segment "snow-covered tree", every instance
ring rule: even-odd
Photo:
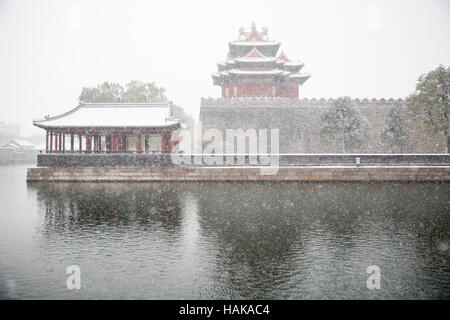
[[[408,144],[410,139],[408,122],[403,108],[399,106],[395,106],[390,110],[381,133],[381,138],[383,143],[388,144],[392,147],[398,147],[401,153],[403,152],[403,148]]]
[[[450,85],[450,67],[440,66],[426,74],[419,77],[416,87],[416,91],[408,97],[406,101],[410,115],[415,119],[421,121],[429,131],[443,135],[446,139],[446,152],[449,153],[450,141]]]
[[[360,113],[358,109],[354,105],[350,97],[340,97],[334,101],[332,107],[328,112],[324,113],[321,119],[321,136],[324,138],[341,143],[343,153],[345,153],[346,148],[359,145],[368,139],[368,133],[370,125],[366,117]]]
[[[79,97],[79,103],[101,103],[106,102],[117,103],[121,102],[124,89],[119,83],[104,82],[94,87],[83,87],[81,93]]]

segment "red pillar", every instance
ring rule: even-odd
[[[110,138],[111,142],[110,140],[110,152],[113,153],[114,153],[115,149],[115,144],[114,133],[111,133]]]
[[[45,153],[48,153],[48,144],[49,134],[47,130],[46,131],[46,149]]]
[[[50,153],[54,152],[53,151],[53,132],[50,132]]]
[[[78,134],[79,142],[79,152],[82,152],[82,135],[80,134]]]
[[[136,134],[136,153],[142,153],[141,144],[141,134],[139,133],[140,134]]]
[[[124,135],[125,143],[124,142],[125,147],[125,151],[128,152],[129,150],[129,142],[128,135]]]
[[[87,134],[85,134],[86,144],[86,149],[85,151],[89,153],[91,150],[91,140],[89,135]]]
[[[161,153],[170,153],[170,143],[171,145],[170,138],[170,132],[163,132],[161,136],[162,138],[161,145],[162,143]]]
[[[172,149],[171,150],[172,142],[171,140],[172,136],[172,132],[168,132],[166,133],[167,147],[167,152],[170,153],[171,153]]]
[[[65,135],[63,132],[62,137],[63,151],[64,153],[65,151]]]
[[[60,153],[62,150],[62,135],[60,132],[58,135],[58,149]]]
[[[71,144],[70,142],[71,149],[70,149],[73,154],[74,150],[74,134],[71,134],[71,138],[70,140]]]

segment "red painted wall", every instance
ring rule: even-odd
[[[285,86],[277,84],[274,85],[270,83],[240,83],[236,85],[222,86],[222,98],[243,97],[280,97],[299,98],[299,86]],[[235,95],[235,86],[237,89],[237,95]],[[273,93],[273,88],[275,88],[275,95],[271,94]]]

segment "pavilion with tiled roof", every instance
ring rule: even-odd
[[[304,65],[302,62],[292,61],[282,52],[277,57],[281,42],[268,39],[268,32],[265,27],[259,32],[253,22],[250,31],[246,32],[244,28],[239,29],[239,39],[234,41],[229,42],[229,51],[226,60],[218,63],[218,72],[212,75],[214,85],[218,85],[222,87],[222,98],[247,97],[261,97],[259,96],[298,98],[299,94],[299,86],[303,84],[311,75],[300,72]]]
[[[48,116],[43,119],[33,121],[34,125],[46,130],[46,153],[147,153],[156,151],[149,149],[149,139],[153,136],[161,137],[161,153],[170,153],[177,142],[171,140],[172,132],[180,128],[181,121],[173,118],[171,112],[171,102],[166,103],[84,103],[65,113],[52,117]],[[133,141],[133,149],[129,142]]]

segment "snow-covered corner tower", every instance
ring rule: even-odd
[[[279,153],[342,153],[341,145],[321,138],[322,114],[333,107],[334,98],[307,99],[299,97],[299,88],[311,75],[302,72],[303,63],[292,61],[280,50],[281,42],[269,40],[267,28],[258,31],[254,23],[250,30],[240,29],[238,39],[230,42],[226,61],[218,63],[218,72],[212,75],[214,84],[222,88],[221,98],[201,98],[200,117],[202,133],[210,129],[219,130],[225,138],[228,129],[279,130]],[[377,153],[392,152],[389,145],[384,144],[379,133],[383,128],[385,120],[393,107],[405,108],[404,99],[365,99],[353,99],[355,106],[370,121],[371,127],[369,141],[352,151],[364,153]],[[410,152],[441,152],[442,137],[429,135],[420,126],[411,129],[411,145]]]
[[[311,75],[301,72],[304,65],[302,62],[292,61],[282,52],[277,56],[281,43],[278,41],[269,40],[267,27],[258,32],[254,22],[251,27],[250,32],[240,27],[238,40],[229,42],[229,50],[226,60],[218,63],[218,71],[212,75],[214,84],[222,87],[222,98],[245,97],[274,97],[299,98],[299,86],[303,84]]]

